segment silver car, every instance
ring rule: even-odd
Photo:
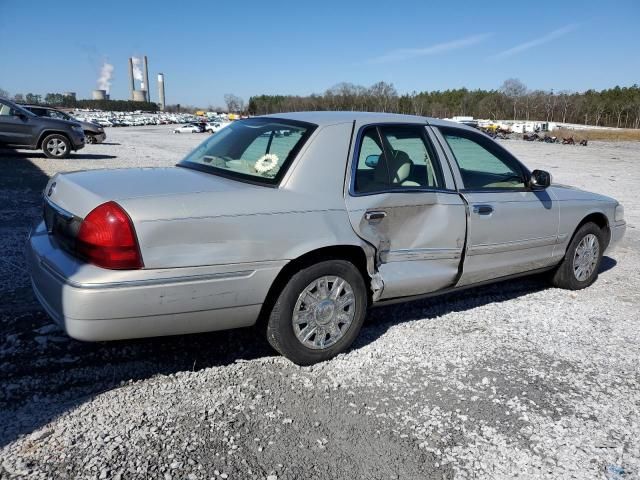
[[[369,307],[400,302],[548,270],[552,285],[569,289],[584,289],[596,280],[603,253],[622,237],[626,229],[623,207],[614,199],[554,183],[547,171],[530,171],[502,146],[471,127],[429,118],[388,114],[341,112],[308,112],[259,117],[235,122],[209,137],[174,168],[151,168],[77,172],[53,176],[44,193],[44,220],[30,233],[28,255],[34,292],[46,311],[72,338],[95,341],[182,334],[261,325],[274,349],[298,364],[313,364],[345,351],[357,336]]]

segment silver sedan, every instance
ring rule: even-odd
[[[34,292],[47,312],[75,339],[96,341],[191,333],[259,325],[274,348],[298,364],[313,364],[345,351],[356,338],[369,307],[405,301],[547,270],[552,285],[570,289],[585,288],[596,280],[603,253],[622,237],[626,227],[623,207],[614,199],[552,183],[548,172],[528,169],[506,149],[477,130],[458,124],[422,117],[354,112],[309,112],[259,117],[235,122],[209,137],[175,167],[78,172],[53,176],[44,193],[44,219],[29,236],[28,255]]]

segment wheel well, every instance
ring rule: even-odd
[[[263,303],[258,320],[256,325],[261,329],[265,327],[272,308],[277,300],[278,296],[290,278],[302,269],[322,261],[331,260],[347,260],[354,264],[360,272],[367,286],[369,301],[371,300],[371,291],[369,285],[369,276],[367,272],[367,259],[364,250],[360,247],[353,245],[341,245],[321,248],[308,252],[301,256],[288,262],[281,270],[272,284]]]
[[[574,236],[576,231],[586,223],[594,223],[602,230],[605,237],[605,249],[609,243],[611,234],[607,217],[602,213],[598,212],[594,212],[586,216],[575,229]]]
[[[44,131],[40,136],[36,148],[40,149],[45,138],[50,135],[52,134],[56,134],[64,136],[71,144],[71,141],[69,137],[66,133],[67,132],[59,131]]]

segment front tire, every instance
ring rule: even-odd
[[[357,267],[345,260],[329,260],[320,262],[301,270],[291,277],[281,292],[269,316],[267,328],[267,338],[272,347],[294,363],[304,366],[327,360],[348,349],[358,335],[366,314],[368,297],[365,283],[361,274]]]
[[[97,142],[95,136],[91,134],[86,134],[86,143],[89,144],[96,144]]]
[[[42,141],[42,149],[44,153],[48,158],[59,159],[63,159],[68,157],[71,149],[71,145],[68,139],[64,135],[56,134],[50,134]]]
[[[551,282],[555,287],[573,290],[584,289],[594,283],[597,279],[605,247],[603,231],[595,224],[590,222],[581,226],[576,232],[561,263],[552,275]]]

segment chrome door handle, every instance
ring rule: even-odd
[[[387,213],[384,211],[371,211],[365,213],[365,219],[369,221],[376,220],[381,220],[387,216]]]
[[[494,210],[492,206],[490,205],[474,205],[473,208],[473,212],[479,215],[490,215]]]

